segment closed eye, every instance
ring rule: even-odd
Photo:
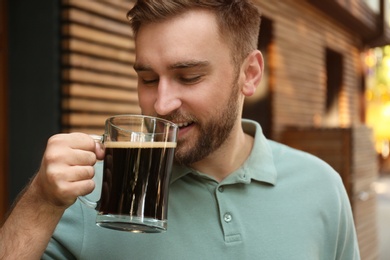
[[[147,85],[152,85],[158,83],[159,79],[141,79],[142,83],[142,84]]]
[[[202,80],[202,75],[196,75],[198,76],[185,77],[183,76],[179,78],[180,81],[185,84],[193,84],[197,83]]]

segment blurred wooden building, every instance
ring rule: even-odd
[[[324,159],[341,174],[351,200],[363,259],[377,259],[375,196],[371,186],[377,175],[377,164],[371,130],[364,125],[364,73],[361,54],[368,48],[384,45],[390,43],[390,29],[388,19],[388,0],[290,0],[286,1],[254,0],[263,15],[258,48],[263,52],[266,65],[264,79],[257,93],[245,103],[244,116],[260,122],[267,137],[313,153]],[[1,99],[0,120],[2,125],[7,125],[5,145],[0,147],[1,162],[5,161],[4,168],[0,168],[0,214],[3,215],[6,208],[37,168],[47,137],[56,132],[82,131],[89,133],[100,133],[106,117],[114,114],[139,113],[136,89],[136,75],[132,68],[134,60],[134,41],[125,15],[134,1],[117,0],[95,1],[62,0],[20,1],[1,1],[0,53],[10,53],[0,57],[1,73],[8,80],[1,80]]]

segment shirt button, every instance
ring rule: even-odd
[[[224,216],[224,221],[228,223],[232,221],[232,215],[230,213],[226,213]]]
[[[224,189],[221,185],[218,189],[218,191],[222,193],[224,190]]]

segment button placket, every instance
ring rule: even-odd
[[[216,190],[216,197],[218,201],[220,215],[221,217],[221,221],[223,221],[222,226],[224,227],[225,224],[230,223],[233,219],[231,212],[229,210],[225,201],[225,196],[224,191],[225,193],[225,189],[223,186],[219,186]]]
[[[236,243],[242,241],[240,231],[237,225],[238,225],[234,218],[235,213],[232,209],[229,203],[229,194],[227,187],[220,186],[215,189],[215,194],[217,201],[219,209],[219,213],[221,226],[223,230],[223,234],[225,243]]]
[[[222,222],[222,226],[224,226],[224,225],[232,222],[233,221],[233,217],[232,213],[229,209],[228,205],[226,202],[226,193],[225,195],[226,190],[225,187],[221,186],[218,186],[216,190],[216,198],[218,202],[220,215],[220,218]]]

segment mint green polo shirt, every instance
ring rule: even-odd
[[[78,201],[66,211],[56,229],[42,259],[211,259],[277,259],[299,260],[332,259],[349,260],[360,259],[352,214],[348,198],[340,177],[330,166],[313,156],[266,139],[262,133],[260,125],[253,121],[243,120],[244,131],[255,138],[253,150],[244,164],[220,183],[207,175],[188,168],[174,166],[170,188],[167,232],[155,234],[136,234],[102,228],[95,225],[96,212],[84,206]]]

